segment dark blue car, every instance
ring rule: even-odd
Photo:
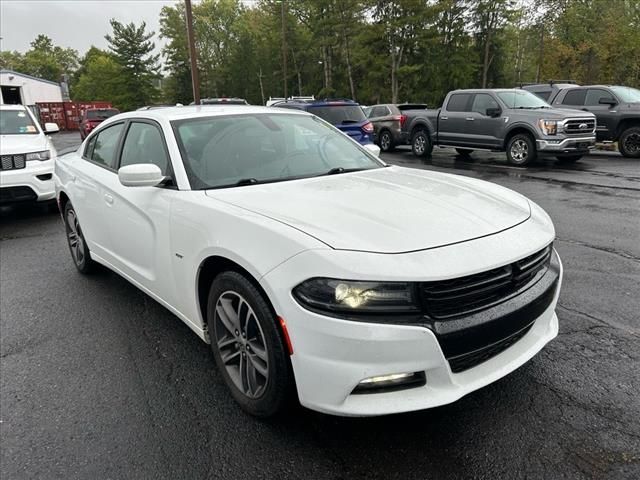
[[[315,100],[311,101],[295,100],[284,100],[273,105],[273,107],[293,109],[306,111],[315,115],[330,123],[361,144],[364,145],[373,143],[373,139],[374,129],[372,124],[367,118],[359,104],[351,100]]]

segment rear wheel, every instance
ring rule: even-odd
[[[212,283],[208,299],[207,319],[213,353],[217,366],[234,398],[246,412],[259,417],[273,416],[283,409],[290,397],[293,384],[293,378],[287,352],[282,334],[276,323],[277,319],[262,293],[246,278],[238,272],[226,271],[217,276]]]
[[[86,274],[91,272],[95,269],[96,263],[91,259],[89,249],[85,239],[76,213],[70,202],[67,202],[64,208],[64,212],[63,216],[64,220],[68,243],[72,258],[76,267],[81,273]]]
[[[560,156],[556,157],[559,162],[564,163],[574,163],[580,160],[583,156],[584,155],[572,155],[570,156]]]
[[[378,143],[382,152],[388,152],[393,151],[394,147],[393,140],[391,134],[388,130],[384,130],[380,132]]]
[[[431,154],[432,148],[431,142],[427,131],[423,130],[419,130],[412,135],[411,145],[413,154],[417,157],[423,158],[428,156]]]
[[[630,158],[640,158],[640,127],[632,127],[625,130],[620,137],[618,144],[619,150],[621,154],[625,157]]]
[[[525,166],[530,164],[535,161],[537,154],[534,140],[530,135],[522,133],[521,134],[517,134],[510,138],[507,144],[506,152],[509,163],[516,166]]]
[[[471,158],[470,154],[474,151],[470,149],[457,148],[455,149],[459,156],[463,157],[465,159],[469,159]]]

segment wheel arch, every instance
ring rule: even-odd
[[[537,136],[531,127],[523,124],[519,124],[514,126],[509,130],[507,132],[504,139],[503,144],[503,149],[506,150],[508,143],[512,137],[518,134],[526,134],[531,136],[534,142],[534,147],[536,142]]]
[[[421,119],[417,119],[411,127],[409,138],[411,139],[417,132],[422,130],[426,131],[430,138],[433,134],[433,130],[431,126],[427,120]]]
[[[634,118],[626,118],[620,121],[617,128],[614,140],[618,140],[625,131],[630,128],[636,127],[640,127],[640,117],[636,117]]]

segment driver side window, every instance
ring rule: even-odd
[[[475,97],[472,106],[472,111],[485,115],[488,108],[500,108],[497,102],[491,95],[483,93],[479,93],[475,95]]]
[[[150,163],[157,165],[160,169],[163,175],[167,175],[170,170],[170,163],[164,145],[162,134],[158,128],[152,124],[134,121],[130,125],[125,138],[121,156],[120,167],[136,164]]]

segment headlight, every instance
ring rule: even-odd
[[[293,289],[294,297],[304,306],[309,308],[339,312],[364,313],[407,313],[420,311],[415,298],[413,284],[404,282],[376,282],[356,281],[321,278],[313,278],[302,283]]]
[[[553,120],[546,120],[543,119],[539,120],[539,125],[541,129],[545,135],[556,135],[557,133],[557,121]]]
[[[44,151],[28,153],[26,155],[26,160],[29,161],[33,160],[37,160],[41,161],[48,160],[51,158],[51,154],[50,150],[46,150]]]

